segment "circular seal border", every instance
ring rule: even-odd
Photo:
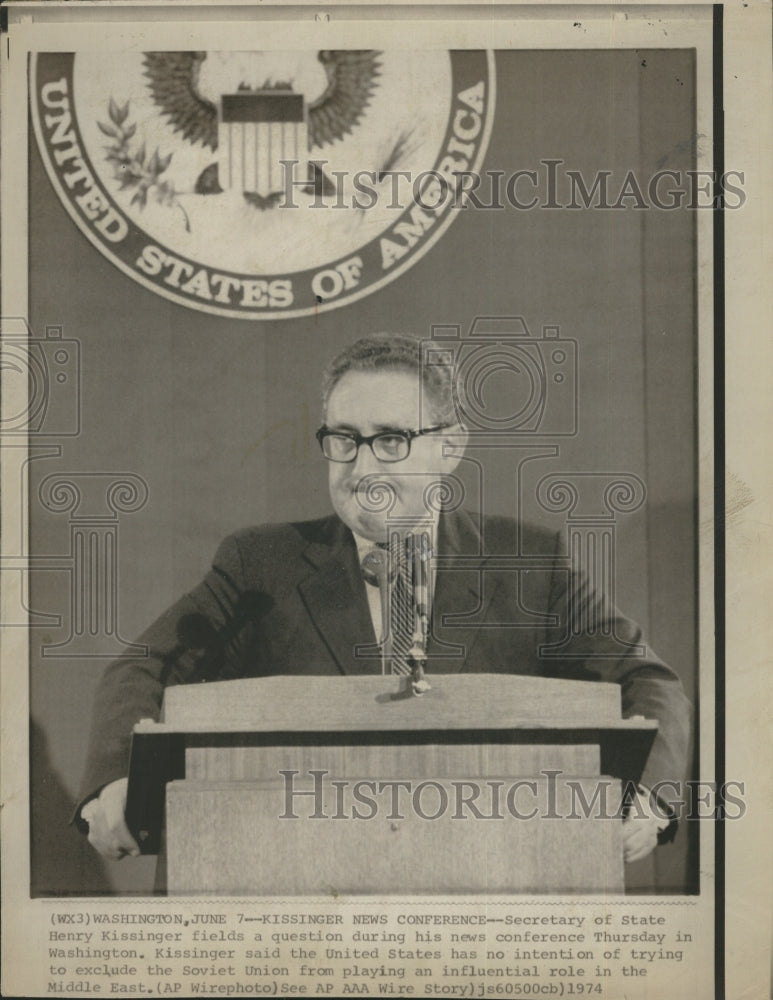
[[[39,151],[50,181],[66,210],[79,229],[99,252],[127,276],[149,290],[183,307],[223,317],[248,321],[292,319],[318,315],[353,303],[381,289],[405,273],[437,243],[454,221],[458,208],[445,207],[435,229],[419,242],[415,249],[409,248],[406,258],[386,274],[350,293],[299,308],[275,309],[233,309],[233,302],[220,308],[194,296],[181,295],[161,282],[153,281],[111,249],[108,242],[100,238],[75,206],[74,197],[64,188],[58,171],[51,161],[50,149],[41,124],[39,65],[41,59],[69,60],[67,80],[72,84],[72,69],[77,52],[32,53],[29,66],[31,115]],[[493,50],[448,50],[452,63],[452,91],[454,98],[464,88],[457,85],[453,58],[475,54],[484,58],[487,72],[484,118],[474,157],[467,170],[474,173],[479,172],[490,142],[496,102],[496,70]],[[128,225],[127,235],[136,243],[141,237],[146,244],[155,242],[153,238],[128,218],[106,190],[93,169],[81,139],[76,109],[70,101],[72,124],[83,160],[102,199]],[[398,225],[410,218],[410,210],[418,206],[414,198],[396,220],[371,241],[354,248],[343,257],[332,259],[323,266],[289,273],[291,278],[318,274],[341,265],[388,235]],[[452,134],[453,108],[435,164],[427,173],[437,172]],[[250,275],[224,271],[225,275],[243,281],[270,281],[286,275]],[[215,271],[208,265],[174,253],[176,259],[197,270]]]

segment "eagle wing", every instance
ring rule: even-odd
[[[144,55],[145,74],[149,81],[153,99],[176,132],[181,132],[184,138],[193,143],[199,142],[215,151],[218,144],[217,110],[214,104],[200,95],[197,89],[199,69],[206,56],[205,52],[149,52]]]
[[[309,105],[308,125],[310,149],[342,139],[358,122],[369,103],[380,73],[379,50],[324,50],[319,52],[318,58],[325,68],[328,80],[327,87],[319,97]]]

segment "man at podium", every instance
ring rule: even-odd
[[[435,673],[506,673],[619,683],[624,716],[640,715],[660,722],[635,805],[624,824],[625,861],[637,861],[674,832],[667,796],[650,794],[653,787],[685,778],[691,711],[678,676],[646,647],[638,626],[618,612],[563,553],[563,536],[507,518],[476,514],[454,503],[450,484],[464,452],[467,435],[458,411],[453,366],[424,364],[420,341],[408,336],[380,334],[357,340],[330,363],[323,378],[323,424],[316,436],[327,467],[333,514],[315,521],[248,528],[224,540],[204,581],[165,612],[140,639],[148,656],[127,655],[108,666],[97,692],[85,775],[75,820],[101,854],[115,858],[140,852],[124,821],[131,732],[138,720],[158,717],[166,685],[281,674],[312,675],[396,674],[408,677],[418,695]],[[519,567],[512,558],[524,553],[541,557]]]

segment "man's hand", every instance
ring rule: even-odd
[[[89,825],[88,840],[99,853],[108,858],[119,859],[128,854],[137,857],[140,853],[139,847],[131,835],[125,823],[125,812],[128,783],[128,778],[122,778],[103,787],[98,797],[87,802],[81,810],[81,816]]]
[[[653,804],[651,795],[647,789],[640,788],[630,805],[630,809],[623,822],[623,837],[624,859],[627,864],[638,861],[650,854],[658,842],[658,833],[670,823],[668,818],[658,814]]]

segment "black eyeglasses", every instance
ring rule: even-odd
[[[448,428],[451,424],[445,423],[436,426],[417,430],[395,430],[383,431],[370,436],[363,436],[355,432],[336,431],[323,426],[315,433],[325,458],[331,461],[343,463],[351,463],[356,459],[360,446],[367,443],[377,460],[387,463],[403,461],[410,455],[412,439]]]

